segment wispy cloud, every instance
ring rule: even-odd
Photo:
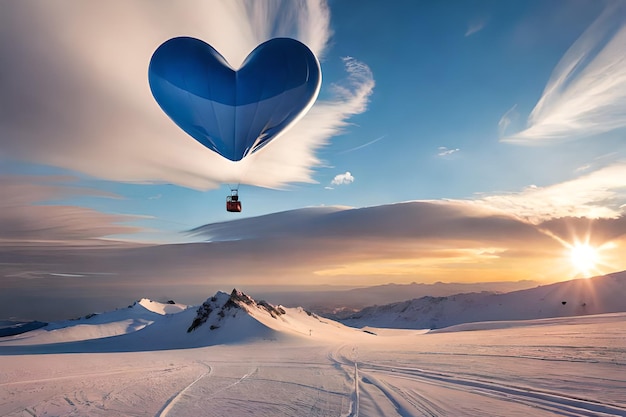
[[[387,138],[384,135],[358,146],[342,151],[336,153],[338,154],[343,154],[355,151],[369,146],[381,140]]]
[[[16,249],[14,244],[0,247],[0,275],[3,285],[2,295],[9,301],[30,294],[47,295],[56,290],[62,294],[119,294],[120,287],[128,297],[148,296],[146,289],[160,292],[155,296],[195,296],[199,289],[265,284],[291,285],[295,276],[300,284],[336,284],[373,285],[393,278],[393,282],[434,281],[440,280],[459,282],[532,279],[550,281],[573,278],[575,273],[562,242],[591,233],[591,243],[609,248],[603,255],[610,272],[626,268],[623,252],[626,247],[626,196],[619,178],[624,178],[626,164],[608,167],[571,181],[546,187],[533,186],[515,193],[457,201],[417,201],[361,208],[331,207],[314,207],[207,225],[193,231],[197,237],[204,236],[210,243],[141,246],[132,248],[111,246],[81,251],[75,246],[48,247],[38,240],[48,240],[58,226],[76,242],[92,239],[101,224],[105,233],[110,233],[120,217],[104,219],[98,213],[77,211],[47,213],[45,224],[35,224],[19,234],[28,237],[29,245]],[[607,216],[596,220],[578,216],[587,212]],[[611,210],[603,212],[593,211],[601,204],[608,204]],[[0,229],[12,222],[3,223],[4,207],[0,207]],[[37,216],[27,216],[27,225]]]
[[[89,189],[65,185],[69,179],[65,177],[14,176],[10,177],[0,177],[0,187],[3,195],[0,201],[0,246],[21,246],[25,245],[52,246],[100,245],[106,242],[101,239],[114,235],[138,233],[143,230],[125,223],[136,220],[136,216],[103,213],[92,209],[67,205],[41,204],[60,198],[79,195],[97,196],[110,198],[116,195]]]
[[[325,101],[318,101],[307,115],[288,132],[259,152],[239,163],[228,161],[206,149],[175,126],[160,109],[152,97],[147,84],[147,67],[153,51],[163,42],[172,37],[184,35],[197,37],[213,45],[234,66],[238,66],[252,49],[265,40],[277,36],[289,36],[304,41],[318,56],[323,57],[331,34],[329,9],[325,0],[258,2],[239,0],[224,2],[191,1],[183,3],[155,3],[151,1],[89,3],[61,0],[53,5],[46,2],[21,2],[4,5],[0,18],[0,55],[13,57],[3,63],[3,93],[0,100],[0,145],[7,156],[84,172],[95,177],[117,181],[171,183],[201,189],[216,187],[219,183],[239,182],[268,187],[280,187],[291,182],[312,182],[313,168],[321,163],[314,153],[345,127],[350,117],[365,110],[374,85],[372,73],[366,65],[351,57],[343,60],[348,76],[329,87],[335,98]]]
[[[484,19],[477,19],[475,20],[468,22],[468,26],[464,36],[468,37],[482,30],[485,26],[488,20]]]
[[[446,147],[441,146],[443,147],[438,147],[438,151],[437,156],[442,157],[444,157],[452,155],[452,154],[461,151],[459,150],[461,149],[457,148],[450,149]]]
[[[498,123],[498,128],[499,136],[501,137],[505,136],[509,128],[512,124],[516,123],[519,118],[519,114],[516,109],[518,104],[515,104],[502,116]]]
[[[331,182],[332,185],[343,185],[353,183],[355,178],[354,177],[349,171],[344,172],[346,173],[336,175]]]
[[[505,137],[503,141],[522,144],[532,144],[586,137],[626,127],[626,58],[624,54],[624,46],[626,42],[626,5],[622,2],[611,2],[605,10],[568,50],[553,71],[541,97],[529,116],[527,129]]]
[[[544,187],[531,186],[519,192],[486,196],[477,202],[535,223],[561,217],[616,218],[624,214],[622,205],[626,200],[626,162],[621,161],[571,180]]]

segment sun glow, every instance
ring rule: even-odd
[[[597,268],[597,265],[599,261],[599,255],[597,249],[587,243],[577,243],[570,248],[570,260],[575,268],[586,277],[590,276]]]

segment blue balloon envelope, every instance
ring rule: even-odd
[[[237,161],[258,150],[299,119],[313,104],[319,92],[321,81],[320,65],[314,54],[301,42],[288,38],[274,38],[260,45],[251,52],[238,70],[234,70],[227,62],[223,56],[207,43],[191,37],[178,37],[166,41],[154,53],[149,64],[148,77],[152,94],[164,112],[182,129],[205,146],[232,161]]]

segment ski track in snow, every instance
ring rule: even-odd
[[[417,368],[406,368],[369,362],[357,362],[342,353],[343,346],[333,353],[332,360],[339,364],[354,367],[358,383],[355,388],[356,412],[351,416],[358,417],[359,386],[366,393],[374,387],[382,393],[393,406],[400,417],[435,416],[450,415],[448,410],[415,389],[408,389],[401,386],[406,384],[393,383],[397,380],[404,380],[410,383],[427,384],[456,391],[462,391],[487,397],[499,399],[505,402],[514,402],[557,415],[574,417],[585,416],[626,416],[626,408],[618,405],[604,404],[588,399],[566,396],[561,393],[537,390],[524,386],[498,384],[487,380],[473,379],[449,373],[444,373]]]
[[[359,409],[360,395],[358,381],[358,369],[355,361],[352,365],[341,359],[345,359],[341,355],[340,351],[346,347],[346,345],[339,345],[328,352],[327,359],[330,361],[334,368],[342,372],[348,380],[352,380],[352,391],[349,396],[349,409],[347,414],[341,414],[341,417],[359,417]],[[352,354],[354,355],[357,348],[352,346]],[[351,372],[351,365],[353,369]]]
[[[336,416],[346,416],[344,401],[348,393],[340,388],[345,385],[341,378],[337,378],[335,367],[326,363],[309,363],[297,361],[279,362],[265,361],[261,364],[251,359],[248,363],[244,360],[239,362],[228,362],[214,361],[211,366],[213,371],[196,379],[177,393],[155,416],[160,417],[171,415],[182,416],[201,415],[205,416],[244,415],[300,416],[305,417]]]
[[[180,365],[175,368],[148,369],[138,365],[134,372],[84,373],[56,378],[36,378],[4,384],[0,387],[0,404],[3,400],[3,388],[19,394],[23,388],[44,393],[34,401],[4,412],[0,409],[1,416],[79,415],[145,415],[138,410],[150,410],[146,406],[157,399],[154,393],[145,394],[154,386],[169,381],[168,371],[178,375],[178,389],[169,395],[161,408],[149,414],[158,417],[204,415],[342,416],[346,417],[393,416],[408,417],[423,416],[472,415],[510,416],[519,415],[548,416],[626,416],[625,403],[613,404],[566,394],[560,391],[528,387],[525,381],[510,377],[504,383],[488,373],[475,373],[461,367],[458,371],[440,370],[436,365],[425,363],[432,368],[417,366],[418,359],[408,365],[394,361],[383,351],[377,351],[376,347],[360,343],[357,347],[348,344],[318,348],[279,349],[281,359],[262,357],[270,349],[276,349],[271,344],[242,348],[233,354],[242,357],[241,361],[224,358],[224,351],[200,350],[197,355],[207,356],[210,352],[215,360],[174,359]],[[465,398],[471,398],[470,404],[487,404],[477,414],[458,408]],[[126,391],[143,379],[141,372],[145,372],[145,387],[135,387],[141,397]],[[150,371],[159,376],[159,381],[151,382]],[[471,361],[468,353],[461,355],[463,361]],[[190,378],[187,383],[180,385],[182,377]],[[480,367],[481,355],[473,359]],[[55,387],[55,391],[46,394],[47,387]],[[616,365],[617,376],[623,365]],[[358,359],[361,351],[367,358]],[[200,372],[199,364],[206,368]],[[613,381],[608,374],[606,381]]]
[[[187,391],[200,380],[210,375],[212,371],[212,367],[208,365],[203,363],[209,369],[188,385],[181,390],[166,402],[162,408],[157,414],[156,417],[166,417],[172,409],[180,400]]]
[[[435,374],[420,370],[392,369],[378,365],[368,364],[367,368],[372,370],[372,373],[361,373],[367,377],[368,381],[383,391],[400,409],[404,411],[401,415],[414,416],[402,403],[407,402],[417,411],[424,415],[435,416],[442,415],[442,410],[434,405],[431,401],[415,392],[410,392],[393,385],[391,381],[394,378],[401,378],[413,381],[425,381],[444,387],[451,387],[456,390],[477,392],[482,395],[494,397],[507,401],[513,401],[529,405],[536,408],[568,416],[596,416],[600,413],[608,415],[626,415],[626,408],[600,404],[582,399],[573,398],[551,393],[535,391],[525,388],[510,386],[504,386],[481,381],[460,379],[450,375]],[[382,382],[373,376],[379,373],[387,376],[391,374],[392,378],[387,378]]]
[[[296,311],[281,320],[254,311],[265,326],[275,325],[273,333],[241,314],[220,331],[257,332],[258,338],[196,348],[150,351],[32,354],[29,345],[21,354],[16,346],[7,346],[4,356],[0,345],[0,417],[58,415],[170,417],[177,416],[240,416],[359,417],[474,416],[507,417],[518,416],[549,417],[626,416],[626,314],[564,319],[537,326],[535,322],[507,324],[513,328],[480,330],[480,324],[471,325],[476,331],[432,333],[412,330],[377,329],[368,333],[349,328]],[[177,323],[178,315],[165,317],[165,323]],[[156,343],[164,333],[157,333],[147,341]]]

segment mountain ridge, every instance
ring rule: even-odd
[[[347,317],[334,317],[339,321],[352,327],[374,327],[416,329],[438,329],[464,323],[509,320],[529,320],[547,318],[589,315],[622,312],[626,311],[626,271],[590,278],[583,278],[500,294],[492,293],[470,293],[441,297],[428,296],[395,303],[367,307]]]
[[[285,308],[256,300],[235,288],[230,294],[219,291],[196,308],[175,304],[165,304],[143,299],[125,308],[109,312],[88,315],[77,319],[50,323],[44,327],[17,335],[0,338],[0,354],[115,352],[181,349],[203,347],[221,344],[238,344],[253,340],[288,341],[311,337],[313,333],[318,338],[332,339],[345,334],[366,334],[360,330],[350,328],[300,308]],[[166,312],[169,307],[173,312]]]

